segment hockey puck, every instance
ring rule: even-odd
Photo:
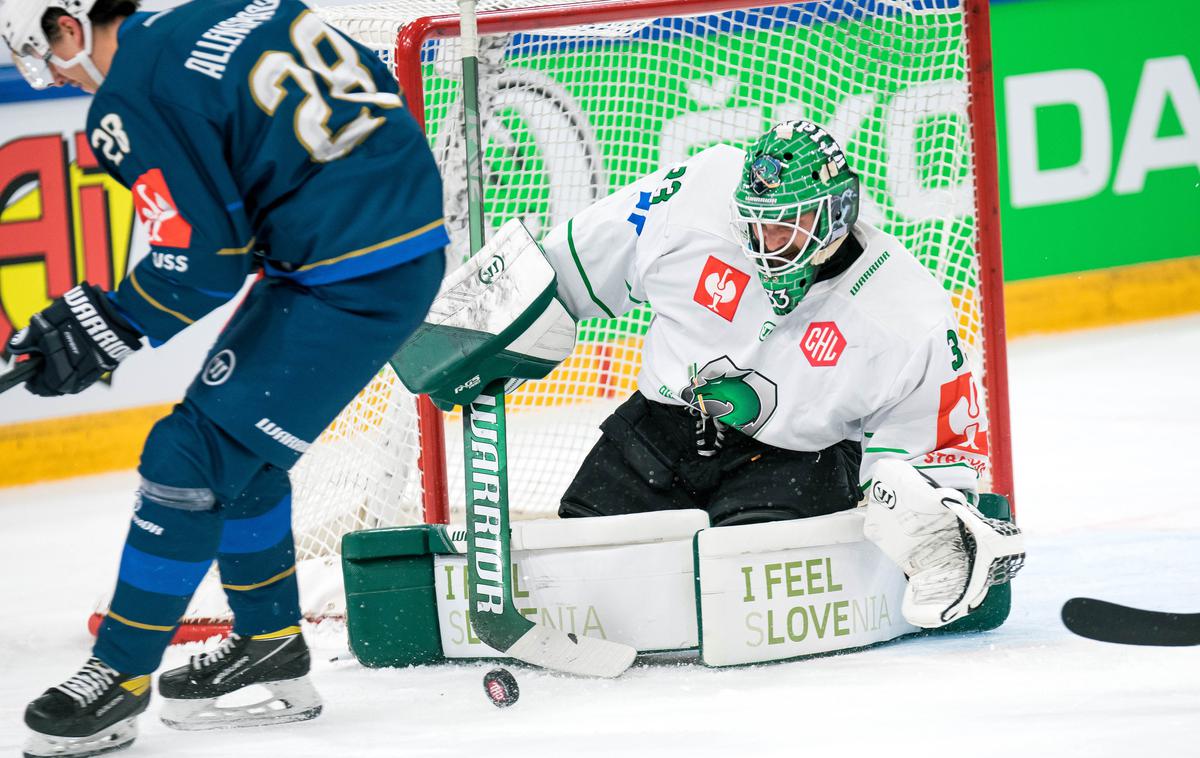
[[[502,708],[510,706],[517,702],[519,695],[519,689],[516,679],[507,669],[497,668],[488,672],[483,679],[484,689],[492,703],[497,707]]]

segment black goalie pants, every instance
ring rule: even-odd
[[[636,392],[602,424],[603,435],[591,450],[561,500],[560,517],[604,516],[676,509],[703,509],[709,513],[712,525],[735,525],[818,516],[856,507],[859,499],[858,481],[862,450],[857,442],[844,441],[817,452],[790,451],[768,445],[728,428],[719,448],[702,453],[696,442],[696,417],[688,408],[653,402]]]

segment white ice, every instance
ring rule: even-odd
[[[1103,644],[1071,636],[1059,623],[1059,607],[1070,596],[1089,595],[1154,609],[1200,611],[1200,489],[1193,437],[1200,427],[1200,316],[1019,341],[1009,347],[1018,513],[1030,548],[1027,566],[1015,584],[1013,616],[999,631],[978,635],[896,643],[867,651],[803,662],[724,670],[674,662],[640,664],[616,681],[591,681],[514,668],[523,693],[518,705],[499,711],[484,696],[481,682],[487,663],[397,670],[366,670],[349,657],[342,630],[329,622],[307,632],[316,652],[314,680],[326,700],[326,713],[314,722],[253,730],[200,733],[174,733],[157,722],[158,703],[152,705],[129,757],[352,756],[564,755],[743,756],[1131,756],[1200,756],[1200,648],[1139,648]],[[14,755],[24,737],[21,713],[26,702],[79,667],[90,648],[83,621],[113,578],[135,480],[131,474],[117,474],[0,492],[0,734],[0,755]],[[198,647],[171,649],[165,665],[178,665]]]

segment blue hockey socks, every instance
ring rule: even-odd
[[[214,507],[214,496],[210,490],[170,487],[143,480],[120,565],[118,580],[109,611],[102,622],[93,654],[118,671],[128,674],[148,674],[156,668],[190,599],[212,562],[221,532],[221,519]]]
[[[299,604],[293,538],[291,527],[291,491],[287,471],[271,465],[265,465],[238,499],[222,509],[224,521],[217,557],[223,587],[235,618],[234,632],[243,636],[263,634],[299,623]]]

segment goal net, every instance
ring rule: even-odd
[[[818,0],[785,4],[751,4],[741,0],[629,0],[550,6],[533,2],[481,0],[479,10],[486,225],[491,230],[518,216],[537,237],[618,187],[721,142],[745,147],[776,121],[811,118],[836,136],[863,182],[862,217],[902,240],[946,288],[958,313],[960,338],[983,371],[993,463],[983,489],[1009,493],[999,262],[980,253],[997,240],[993,194],[981,199],[976,190],[995,187],[989,82],[972,77],[972,53],[989,45],[969,43],[968,24],[987,25],[985,0]],[[461,518],[463,496],[460,416],[420,406],[386,367],[329,428],[293,472],[298,558],[331,564],[343,533],[377,526]],[[576,352],[547,379],[526,384],[509,401],[510,482],[514,518],[552,515],[573,472],[598,437],[600,421],[635,389],[641,342],[652,314],[645,306],[624,317],[581,322]],[[447,0],[401,0],[394,2],[318,9],[324,19],[372,49],[392,66],[439,162],[445,183],[446,216],[453,242],[446,255],[453,266],[467,255],[466,199],[457,7]]]

